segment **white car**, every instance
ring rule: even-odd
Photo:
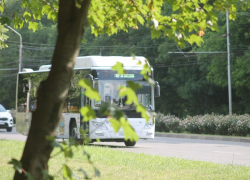
[[[13,118],[9,111],[7,110],[0,104],[0,129],[5,129],[8,131],[6,132],[11,132],[13,127]]]

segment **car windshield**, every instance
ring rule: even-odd
[[[127,81],[125,80],[119,80],[121,81],[115,80],[99,80],[94,82],[94,88],[97,89],[101,97],[101,101],[99,102],[94,101],[94,108],[96,108],[100,107],[101,103],[104,102],[108,102],[122,109],[133,110],[135,110],[135,107],[133,103],[129,105],[125,103],[127,99],[126,96],[122,98],[119,95],[119,87],[122,86],[127,86]],[[149,109],[151,109],[151,88],[149,84],[145,81],[136,81],[138,82],[135,82],[140,84],[142,88],[138,90],[137,89],[136,95],[137,93],[138,102]]]
[[[6,112],[6,110],[0,103],[0,112]]]

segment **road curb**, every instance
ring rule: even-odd
[[[179,138],[194,139],[209,140],[226,141],[241,142],[250,143],[250,138],[244,137],[230,137],[220,136],[216,136],[208,135],[210,136],[205,135],[201,135],[191,134],[193,135],[187,134],[170,133],[166,133],[156,132],[155,135],[157,137],[164,137]]]

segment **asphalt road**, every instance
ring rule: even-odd
[[[12,132],[8,132],[4,129],[0,129],[0,139],[2,140],[6,140],[4,139],[9,140],[15,140],[26,141],[26,138],[28,137],[21,135],[23,134],[21,134],[17,132],[16,133],[16,129],[14,126]]]
[[[221,141],[208,140],[190,139],[179,138],[157,137],[156,136],[154,140],[139,140],[135,146],[136,147],[127,147],[123,144],[125,143],[108,142],[94,143],[94,145],[101,146],[107,146],[119,150],[123,150],[136,153],[142,153],[170,157],[175,157],[193,160],[204,161],[227,164],[250,166],[250,143],[241,142]],[[15,127],[12,133],[10,133],[0,129],[0,139],[17,140],[25,141],[27,137],[15,132]]]

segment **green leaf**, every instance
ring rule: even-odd
[[[78,85],[85,88],[86,89],[91,89],[92,88],[92,84],[90,80],[88,79],[83,79],[79,81]]]
[[[80,112],[83,116],[85,122],[91,120],[91,119],[95,119],[96,118],[96,114],[95,111],[90,107],[92,106],[85,106],[81,108],[80,111]]]
[[[139,104],[138,104],[136,109],[136,113],[137,112],[141,113],[141,116],[148,122],[150,118],[150,114],[148,112],[145,107]]]
[[[208,0],[200,0],[201,3],[206,4]]]
[[[150,85],[154,86],[155,85],[155,81],[151,78],[149,77],[146,79]]]
[[[35,180],[34,176],[29,172],[28,171],[25,175],[27,178],[27,180]]]
[[[113,71],[117,71],[119,75],[120,74],[125,74],[126,73],[123,67],[123,64],[119,62],[117,62],[116,65],[115,64],[112,68]]]
[[[107,115],[108,113],[108,111],[110,107],[110,103],[106,102],[102,102],[100,108],[100,110],[99,110],[102,115]]]
[[[118,108],[114,106],[110,107],[109,111],[110,109],[110,115],[115,118],[118,119],[120,119],[122,117],[126,118],[126,116],[123,111]]]
[[[24,23],[23,19],[21,17],[17,16],[15,16],[12,22],[14,26],[14,28],[18,29],[16,28],[22,28]]]
[[[145,79],[145,75],[148,76],[146,75],[151,74],[151,69],[148,64],[144,64],[143,69],[144,70],[141,70],[140,74],[144,76]]]
[[[142,16],[138,15],[138,17],[137,18],[140,23],[140,24],[144,24],[145,21]]]
[[[53,141],[51,144],[52,147],[59,147],[62,151],[63,149],[62,145],[58,142],[57,141]]]
[[[24,12],[23,17],[25,18],[25,22],[27,22],[31,20],[31,14],[27,12]]]
[[[130,124],[129,121],[128,121],[123,117],[122,117],[118,120],[113,118],[109,119],[109,121],[111,124],[111,125],[116,133],[121,129],[119,128],[123,128],[124,134],[125,141],[126,140],[130,139],[132,141],[136,141],[140,138],[138,136]]]
[[[51,136],[46,136],[46,140],[51,141],[51,146],[54,147],[59,147],[62,151],[63,148],[61,144],[59,142],[55,141],[55,137]]]
[[[121,127],[121,125],[118,120],[114,119],[115,118],[110,118],[109,121],[111,124],[111,125],[116,133],[118,132]]]
[[[3,5],[1,3],[0,5],[0,12],[3,13],[4,9]]]
[[[84,179],[89,179],[89,177],[86,171],[81,168],[77,171],[84,173],[82,174],[84,174]]]
[[[22,166],[21,162],[15,159],[11,159],[11,161],[7,163],[14,165],[13,166],[13,167],[17,172],[22,173]]]
[[[48,5],[44,5],[42,8],[42,13],[48,13],[53,9]]]
[[[52,19],[50,20],[55,21],[57,18],[57,12],[53,11],[50,11],[48,14],[48,19]]]
[[[232,5],[230,10],[229,19],[231,20],[235,20],[236,18],[237,9],[235,5]]]
[[[63,177],[66,178],[73,179],[73,177],[71,169],[65,164],[63,164],[62,167],[63,173]]]
[[[95,167],[94,166],[95,175],[96,177],[100,177],[100,171]]]
[[[123,128],[125,140],[129,140],[128,139],[132,141],[136,141],[140,138],[138,136],[130,124],[129,121],[125,120],[127,119],[122,118],[120,119],[121,127]]]
[[[11,20],[7,17],[6,16],[2,16],[0,19],[0,23],[3,25],[8,24],[6,25],[10,25],[11,24]]]
[[[127,101],[124,103],[128,104],[131,104],[138,101],[137,98],[137,96],[134,90],[128,87],[126,87],[122,86],[121,88],[120,86],[119,95],[122,97],[127,96]]]
[[[90,80],[88,79],[83,79],[79,81],[78,85],[86,89],[85,94],[85,96],[89,97],[92,101],[93,99],[96,100],[98,103],[101,99],[101,98],[97,90],[96,90],[92,88],[92,84]]]
[[[129,81],[127,82],[129,87],[133,90],[135,91],[133,92],[135,92],[142,87],[141,86],[141,85],[137,83],[134,83],[133,81]]]
[[[97,101],[98,103],[101,99],[101,98],[97,90],[96,90],[92,88],[91,89],[87,89],[85,92],[85,96],[89,97],[92,101],[93,99]]]
[[[213,6],[208,4],[205,4],[203,8],[208,12],[209,12],[213,10]]]
[[[179,9],[180,7],[178,3],[173,3],[172,6],[172,10],[175,11]]]
[[[143,69],[144,70],[141,70],[140,74],[142,74],[144,78],[149,84],[154,86],[155,85],[155,81],[151,78],[149,76],[151,73],[151,68],[148,64],[144,64]]]
[[[46,140],[51,141],[55,141],[55,137],[51,136],[46,136]]]
[[[67,149],[64,149],[64,155],[67,159],[68,156],[68,158],[72,158],[73,156],[73,152],[71,148],[69,149],[65,148]]]
[[[54,177],[48,174],[47,171],[43,170],[42,173],[44,177],[44,179],[49,180],[54,180]]]
[[[203,41],[203,40],[200,36],[193,34],[188,38],[187,39],[187,40],[191,45],[195,43],[199,46],[200,46]]]
[[[34,33],[37,29],[38,31],[38,24],[39,23],[35,22],[30,21],[29,24],[28,29],[32,29]]]
[[[151,37],[154,38],[159,38],[161,36],[162,32],[158,30],[154,29],[151,31]]]
[[[87,158],[89,163],[92,164],[94,163],[91,161],[91,156],[88,152],[84,150],[83,153]]]

